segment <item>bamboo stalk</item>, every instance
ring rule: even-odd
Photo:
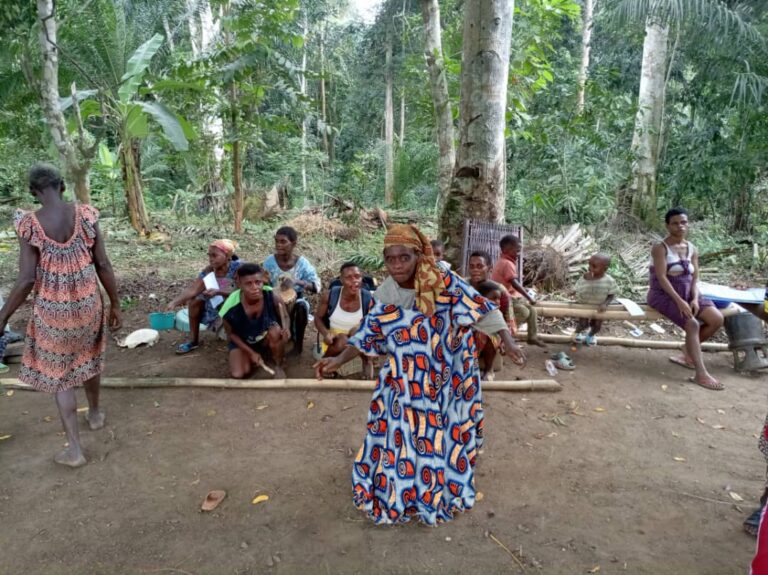
[[[644,304],[640,306],[645,316],[633,316],[622,307],[612,306],[605,313],[598,313],[595,306],[564,302],[554,302],[544,301],[534,306],[540,317],[567,317],[616,320],[632,320],[639,321],[664,319],[660,313]],[[730,306],[719,311],[725,316],[737,315],[740,311],[736,306]]]
[[[107,377],[101,379],[101,387],[112,388],[147,388],[170,387],[203,387],[241,389],[256,389],[275,390],[284,389],[357,390],[372,391],[377,382],[368,380],[331,379],[319,381],[315,379],[303,378],[242,380],[222,378],[182,378],[160,377],[134,378],[128,377]],[[482,382],[482,389],[489,391],[561,391],[562,387],[556,380],[516,380],[512,381],[498,381]],[[20,382],[14,378],[0,378],[0,385],[7,388],[30,390],[31,386]]]
[[[684,345],[684,341],[635,339],[605,336],[598,336],[598,345],[613,345],[636,348],[667,349],[683,349]],[[572,336],[556,334],[545,334],[539,333],[538,338],[547,343],[571,343],[573,339]],[[714,352],[729,351],[727,344],[704,342],[701,346],[703,351],[710,351]],[[527,336],[523,334],[517,338],[524,341]]]

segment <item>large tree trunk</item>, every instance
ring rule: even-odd
[[[301,127],[301,168],[302,190],[305,200],[308,192],[307,169],[307,116],[303,115]],[[308,16],[304,11],[302,36],[303,40],[302,49],[302,73],[300,79],[300,92],[302,96],[306,96],[307,90],[307,81],[306,77],[307,69]]]
[[[431,95],[436,118],[437,138],[439,150],[438,171],[438,191],[437,214],[441,214],[449,191],[456,158],[455,154],[453,120],[441,42],[440,14],[438,0],[422,0],[421,3],[424,26],[424,54],[429,74]]]
[[[494,222],[503,222],[505,213],[505,196],[506,164],[504,140],[508,74],[514,5],[514,0],[475,0],[465,4],[461,79],[460,132],[456,164],[448,198],[440,219],[440,237],[448,240],[447,253],[449,260],[456,265],[460,254],[463,221],[468,218]]]
[[[650,225],[656,225],[656,186],[658,158],[661,147],[661,132],[663,119],[669,30],[667,26],[649,19],[647,23],[643,51],[642,68],[639,92],[638,107],[631,147],[634,156],[630,186],[620,194],[618,201],[619,209],[628,209],[635,218]]]
[[[323,124],[322,136],[323,144],[329,167],[331,163],[330,143],[328,135],[328,126],[327,103],[326,97],[325,66],[325,24],[322,24],[320,34],[320,48],[319,52],[320,56],[320,85],[321,111],[321,116]]]
[[[582,38],[582,51],[581,60],[578,77],[577,110],[579,114],[583,113],[585,104],[585,87],[590,60],[591,40],[593,25],[593,16],[595,0],[584,0],[583,12],[582,15],[583,19]]]
[[[53,141],[64,164],[66,176],[74,183],[76,199],[83,203],[90,203],[89,180],[90,162],[96,147],[87,148],[84,141],[80,142],[79,152],[69,135],[66,122],[59,103],[57,29],[53,0],[37,0],[38,20],[40,24],[39,38],[43,57],[43,67],[42,80],[40,84],[42,105]]]
[[[120,154],[122,166],[124,185],[130,221],[135,231],[140,234],[146,234],[150,228],[150,224],[143,196],[143,188],[140,170],[140,149],[138,140],[125,141],[120,149]]]
[[[232,165],[234,196],[233,200],[234,214],[234,231],[237,233],[243,233],[244,203],[244,192],[242,184],[242,167],[240,155],[240,142],[238,133],[237,116],[237,87],[234,80],[230,87],[231,125],[233,138],[232,145]]]
[[[393,87],[392,60],[392,42],[391,27],[388,27],[386,46],[385,72],[386,76],[385,101],[385,205],[392,205],[394,198],[394,152],[393,148],[394,132]]]

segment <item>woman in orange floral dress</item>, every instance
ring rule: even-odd
[[[65,187],[58,171],[52,166],[37,164],[29,172],[29,190],[43,207],[35,212],[17,211],[14,221],[20,244],[20,268],[18,277],[7,301],[0,312],[0,334],[10,317],[34,289],[32,313],[26,332],[25,347],[19,379],[36,390],[54,394],[62,422],[68,438],[68,447],[53,458],[56,463],[76,468],[86,463],[79,436],[75,386],[84,385],[89,407],[86,419],[91,429],[103,428],[105,417],[99,406],[99,387],[106,344],[105,316],[99,284],[100,279],[110,299],[109,325],[114,329],[120,328],[121,322],[115,277],[98,226],[98,211],[91,206],[64,202],[62,197]]]

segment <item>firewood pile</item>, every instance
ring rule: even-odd
[[[524,285],[532,285],[543,291],[559,291],[568,285],[570,276],[578,274],[584,267],[589,258],[596,252],[597,247],[594,238],[585,233],[577,222],[562,233],[555,235],[546,235],[538,241],[524,247]]]

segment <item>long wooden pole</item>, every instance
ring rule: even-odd
[[[101,379],[101,386],[110,388],[205,387],[239,389],[261,389],[268,390],[291,389],[332,390],[358,390],[373,391],[376,381],[364,380],[332,379],[320,381],[313,379],[248,379],[244,380],[220,378],[176,378],[152,377],[142,378],[120,377],[107,377]],[[488,391],[561,391],[562,387],[556,380],[516,380],[482,382],[481,388]],[[0,378],[0,385],[12,389],[33,389],[28,385],[20,382],[14,378]]]
[[[644,316],[632,316],[623,308],[616,306],[611,306],[605,313],[598,313],[596,307],[587,305],[565,302],[552,302],[547,301],[536,304],[535,308],[541,317],[566,317],[637,321],[654,321],[664,318],[657,311],[647,306],[640,306],[644,313]],[[740,313],[739,309],[733,306],[720,310],[725,317]]]
[[[667,349],[683,349],[684,345],[684,341],[656,340],[626,338],[603,336],[597,336],[598,345],[612,345],[636,348]],[[554,334],[545,334],[539,333],[539,338],[546,343],[572,343],[573,336]],[[702,350],[715,352],[728,351],[728,345],[719,343],[706,342],[702,344]],[[525,340],[525,334],[524,334],[517,339]]]

